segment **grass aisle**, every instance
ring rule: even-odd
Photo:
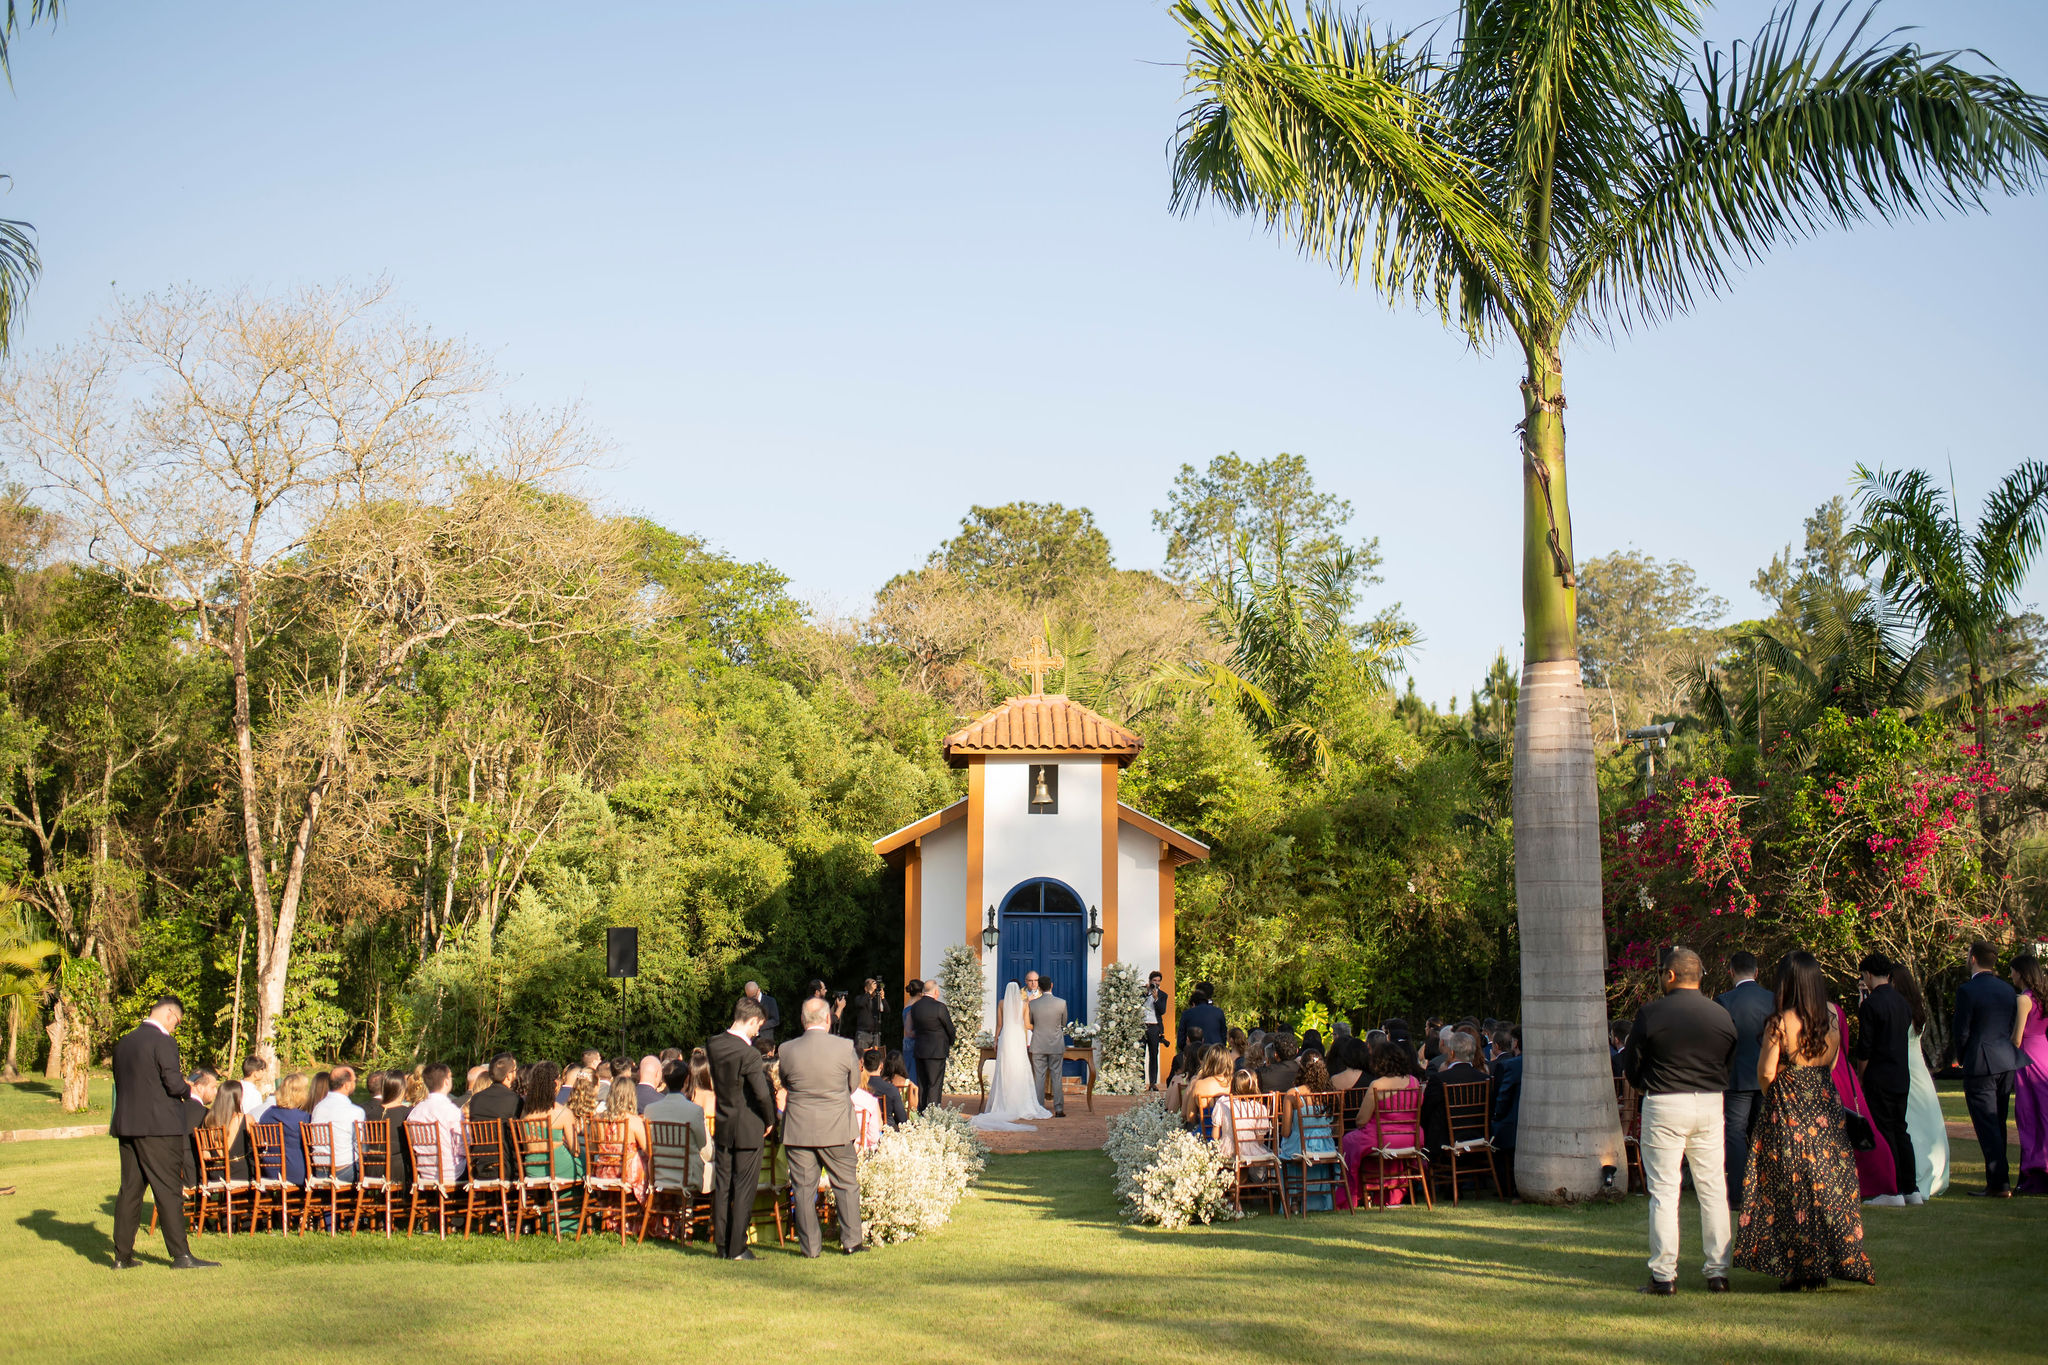
[[[8,1309],[0,1318],[0,1357],[14,1361],[413,1360],[576,1359],[653,1352],[702,1359],[744,1349],[749,1360],[989,1360],[1019,1356],[1094,1361],[1611,1360],[1821,1361],[2036,1360],[2044,1203],[1943,1198],[1924,1210],[1868,1210],[1869,1245],[1882,1285],[1786,1297],[1765,1278],[1737,1273],[1735,1296],[1708,1298],[1691,1249],[1678,1299],[1648,1300],[1631,1292],[1643,1277],[1645,1203],[1562,1211],[1478,1201],[1453,1212],[1333,1214],[1173,1233],[1122,1227],[1108,1192],[1109,1163],[1097,1152],[996,1157],[979,1194],[939,1236],[857,1257],[808,1262],[770,1246],[752,1267],[714,1263],[700,1249],[478,1240],[204,1237],[201,1253],[228,1262],[222,1270],[179,1275],[162,1268],[161,1241],[143,1241],[146,1268],[118,1275],[108,1268],[116,1156],[111,1139],[83,1139],[0,1150],[0,1177],[22,1188],[0,1206],[0,1251]]]

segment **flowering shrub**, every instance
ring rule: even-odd
[[[938,977],[956,1029],[955,1043],[948,1057],[944,1085],[947,1093],[966,1094],[977,1092],[980,1072],[980,1036],[986,1022],[983,1015],[985,981],[981,959],[965,945],[956,945],[948,949],[942,961]]]
[[[1096,1044],[1097,1090],[1107,1094],[1135,1094],[1144,1091],[1144,1030],[1143,987],[1133,965],[1118,961],[1107,968],[1098,993],[1098,1021],[1089,1029]]]
[[[1231,1178],[1229,1164],[1214,1143],[1184,1131],[1178,1117],[1153,1100],[1110,1119],[1104,1150],[1112,1158],[1116,1191],[1127,1221],[1177,1228],[1241,1216],[1230,1202]]]
[[[874,1246],[904,1241],[942,1226],[985,1168],[987,1149],[959,1109],[941,1105],[912,1116],[898,1128],[885,1130],[877,1146],[860,1157],[857,1168],[865,1242]]]

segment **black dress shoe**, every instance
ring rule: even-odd
[[[1990,1198],[2011,1198],[2011,1189],[1982,1189],[1969,1191],[1971,1197]]]
[[[863,1253],[869,1250],[868,1245],[862,1244],[851,1247],[843,1248],[844,1254],[849,1255]]]
[[[170,1261],[171,1268],[180,1269],[205,1268],[217,1268],[220,1263],[199,1259],[188,1253]]]
[[[140,1264],[132,1255],[128,1257],[117,1257],[113,1262],[113,1269],[122,1270],[138,1268]]]
[[[1654,1296],[1676,1296],[1676,1280],[1663,1280],[1652,1277],[1649,1282],[1639,1288],[1637,1292]]]
[[[1707,1288],[1710,1293],[1727,1293],[1731,1292],[1730,1282],[1726,1276],[1715,1276],[1707,1278]]]
[[[729,1258],[734,1261],[753,1261],[757,1259],[753,1252],[749,1249]]]

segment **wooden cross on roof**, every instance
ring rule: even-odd
[[[1045,642],[1041,640],[1034,643],[1029,653],[1013,657],[1010,661],[1012,668],[1021,674],[1029,674],[1032,679],[1032,695],[1043,695],[1044,679],[1047,672],[1063,668],[1066,661],[1059,653],[1047,651]]]

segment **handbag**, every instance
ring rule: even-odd
[[[1876,1136],[1870,1121],[1862,1115],[1851,1110],[1845,1110],[1845,1119],[1846,1135],[1850,1145],[1855,1151],[1866,1152],[1876,1150]]]

